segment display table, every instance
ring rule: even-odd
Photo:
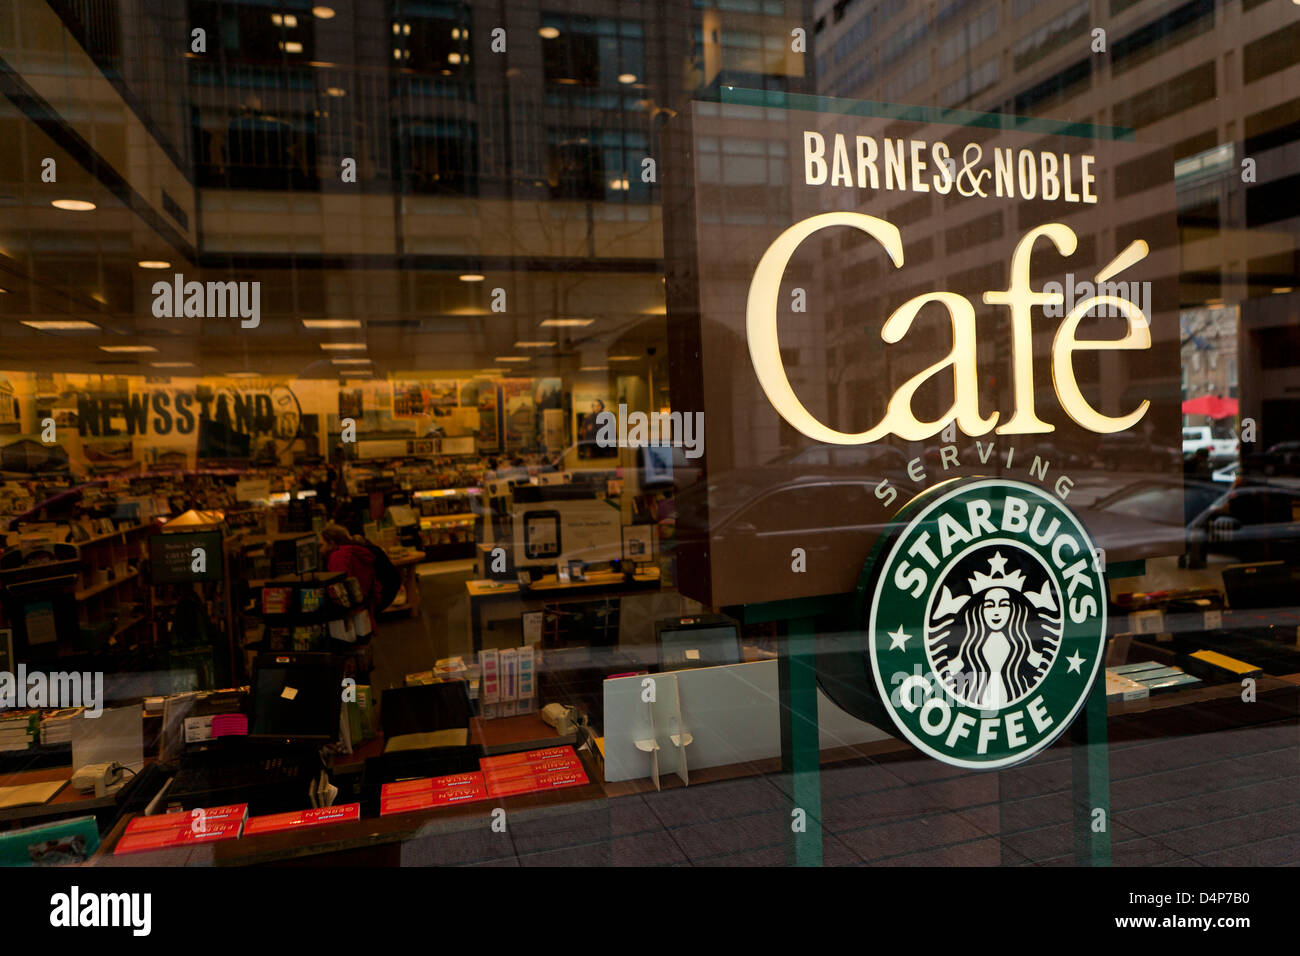
[[[406,553],[397,555],[389,554],[390,560],[401,575],[405,596],[405,601],[391,605],[381,613],[387,615],[404,615],[410,617],[416,617],[420,610],[420,600],[417,567],[427,560],[424,554],[418,551],[411,551]]]

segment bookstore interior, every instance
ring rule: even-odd
[[[155,20],[113,5],[18,0],[0,37],[0,208],[0,864],[114,866],[523,862],[1064,864],[1294,863],[1300,663],[1300,357],[1295,152],[1300,41],[1287,3],[1111,3],[1114,58],[1077,75],[1057,34],[1078,19],[1074,5],[726,2],[438,4],[193,2]],[[894,61],[854,75],[830,53],[897,27]],[[1208,62],[1210,93],[1184,72],[1193,51]],[[492,831],[501,811],[513,841],[453,839]],[[1258,161],[1258,180],[1237,178],[1243,143]],[[968,64],[988,44],[992,75]]]

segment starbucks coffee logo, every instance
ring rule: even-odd
[[[1033,485],[1002,478],[949,482],[919,497],[902,512],[893,532],[882,539],[873,556],[865,648],[880,701],[900,732],[921,750],[945,763],[972,768],[999,768],[1018,763],[1050,745],[1067,728],[1082,707],[1105,656],[1106,588],[1088,532],[1058,498]]]

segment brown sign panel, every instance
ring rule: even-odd
[[[851,592],[876,538],[895,513],[920,489],[962,475],[1002,475],[1047,486],[1081,517],[1109,563],[1182,552],[1184,547],[1175,209],[1171,155],[1109,129],[975,114],[898,109],[886,116],[844,111],[832,101],[789,98],[817,108],[787,108],[754,102],[696,103],[665,135],[666,236],[673,411],[706,413],[700,480],[677,491],[678,580],[681,591],[715,606]],[[1148,168],[1169,170],[1153,186]]]

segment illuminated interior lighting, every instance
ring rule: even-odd
[[[554,347],[557,343],[554,341],[516,341],[513,347],[520,348],[543,348]]]
[[[368,347],[366,343],[344,343],[325,342],[319,343],[322,350],[333,351],[360,350],[364,350]]]
[[[303,319],[302,322],[303,327],[309,329],[334,329],[357,328],[361,328],[361,321],[357,319]]]
[[[186,361],[164,361],[160,362],[151,362],[150,365],[155,368],[180,368],[195,367],[195,363]]]
[[[544,320],[539,324],[544,327],[584,327],[593,324],[594,319],[580,318],[552,318]]]
[[[51,202],[51,205],[59,209],[69,211],[91,211],[97,208],[94,202],[72,199],[56,199]]]
[[[465,282],[479,282],[484,281],[485,276],[481,274],[463,274],[459,276],[460,281]]]
[[[98,347],[103,351],[110,353],[154,353],[158,351],[156,347],[145,345],[124,345],[112,346],[102,345]]]
[[[163,260],[141,260],[137,262],[138,267],[145,269],[157,270],[162,269],[167,269],[171,267],[171,262]]]
[[[335,358],[330,361],[336,365],[367,365],[372,363],[372,360],[368,358]]]
[[[524,363],[530,361],[529,357],[525,356],[497,356],[493,360],[500,363]]]
[[[332,8],[325,6],[314,6],[311,11],[316,18],[326,20],[331,19],[335,16],[335,12]]]
[[[540,37],[544,39],[555,39],[561,34],[557,27],[550,26],[545,26],[540,28],[538,32]]]
[[[637,75],[630,73],[623,73],[618,76],[618,81],[622,84],[629,85],[637,82]]]
[[[84,320],[25,320],[20,323],[31,328],[46,331],[96,330],[100,327],[94,323]]]

